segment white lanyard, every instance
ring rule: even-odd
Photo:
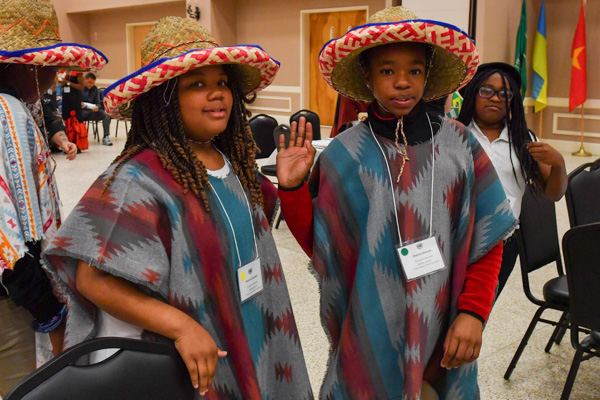
[[[235,231],[232,223],[227,211],[222,202],[219,196],[215,187],[211,185],[214,193],[221,207],[224,212],[231,229],[238,258],[240,268],[243,265],[241,259],[237,240]],[[231,167],[230,168],[231,172],[236,178],[242,190],[245,199],[249,214],[252,232],[253,233],[254,245],[256,253],[254,260],[258,258],[259,253],[258,252],[257,242],[252,215],[250,204],[245,191],[239,179]],[[226,158],[224,162],[227,162]]]
[[[369,125],[373,138],[377,144],[381,152],[387,167],[388,174],[390,183],[393,201],[393,206],[400,245],[401,247],[403,243],[400,230],[396,204],[395,191],[393,185],[393,181],[389,164],[387,157],[384,151],[379,142],[376,138],[370,123],[369,121]],[[433,129],[431,123],[430,119],[428,114],[426,113],[427,118],[429,123],[431,133],[432,145],[432,170],[431,191],[430,214],[429,238],[433,233],[433,206],[434,184],[435,158],[435,149]]]

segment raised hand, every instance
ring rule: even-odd
[[[312,145],[312,123],[306,123],[306,118],[301,117],[298,123],[292,122],[288,149],[285,148],[285,139],[283,133],[279,138],[279,148],[277,156],[276,167],[279,187],[290,188],[300,185],[312,166],[315,157],[316,151]]]
[[[204,328],[191,319],[181,335],[175,339],[175,345],[183,360],[189,372],[192,384],[198,391],[203,396],[208,390],[213,381],[219,357],[225,357],[228,353],[219,349],[210,334]]]

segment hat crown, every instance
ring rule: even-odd
[[[419,17],[406,7],[402,6],[395,6],[397,7],[392,7],[381,10],[372,15],[368,20],[368,24],[377,23],[391,23],[409,20],[419,19]]]
[[[33,48],[39,48],[57,44],[62,41],[59,34],[58,19],[54,8],[50,0],[10,0],[4,1],[0,7],[0,50],[15,51]]]
[[[144,65],[149,64],[159,59],[167,57],[173,57],[187,52],[192,50],[213,48],[218,46],[210,32],[193,20],[179,17],[170,16],[160,19],[147,35],[141,47],[141,58]]]

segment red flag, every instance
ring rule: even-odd
[[[587,97],[587,78],[586,55],[585,15],[585,0],[582,0],[582,4],[578,24],[575,33],[571,50],[572,64],[571,81],[569,101],[569,110],[571,111],[580,105],[584,103]]]

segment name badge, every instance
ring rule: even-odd
[[[260,259],[259,257],[253,261],[245,265],[238,269],[238,279],[241,302],[244,302],[253,296],[259,293],[263,290],[263,280]]]
[[[64,93],[70,93],[70,86],[64,86]]]
[[[407,280],[413,280],[445,268],[444,262],[435,237],[431,237],[424,240],[401,247],[397,248],[397,252]]]

